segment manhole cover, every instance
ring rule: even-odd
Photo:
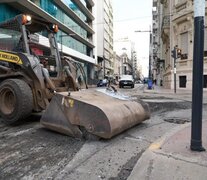
[[[164,121],[171,123],[180,124],[184,124],[190,122],[190,120],[186,118],[179,118],[175,117],[171,117],[169,118],[165,118]]]

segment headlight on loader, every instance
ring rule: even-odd
[[[24,25],[30,23],[32,19],[31,16],[27,15],[23,15],[22,18],[22,24]]]

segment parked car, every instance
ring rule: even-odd
[[[138,80],[134,82],[136,83],[134,84],[142,84],[144,83],[140,80]]]
[[[146,84],[148,83],[148,78],[146,76],[143,80],[143,83]]]
[[[123,75],[119,81],[119,88],[122,88],[126,86],[131,86],[129,87],[134,88],[134,80],[132,76],[133,75]]]
[[[108,84],[108,80],[106,79],[102,79],[104,80],[99,80],[98,84],[97,82],[97,87],[104,87],[105,85],[105,88]]]

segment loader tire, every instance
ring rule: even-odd
[[[0,104],[0,113],[1,119],[4,123],[8,125],[12,125],[17,123],[24,119],[31,114],[33,107],[33,98],[32,91],[28,84],[24,81],[19,79],[7,79],[0,84],[0,98],[1,96]]]

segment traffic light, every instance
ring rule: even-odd
[[[182,50],[178,48],[177,49],[177,58],[181,58],[182,52]]]
[[[172,52],[171,57],[173,57],[174,59],[181,58],[182,52],[182,50],[176,46],[175,46],[173,50],[172,49],[171,54]]]
[[[171,56],[172,57],[175,59],[177,58],[176,53],[176,49],[175,48],[170,52],[172,53]]]

